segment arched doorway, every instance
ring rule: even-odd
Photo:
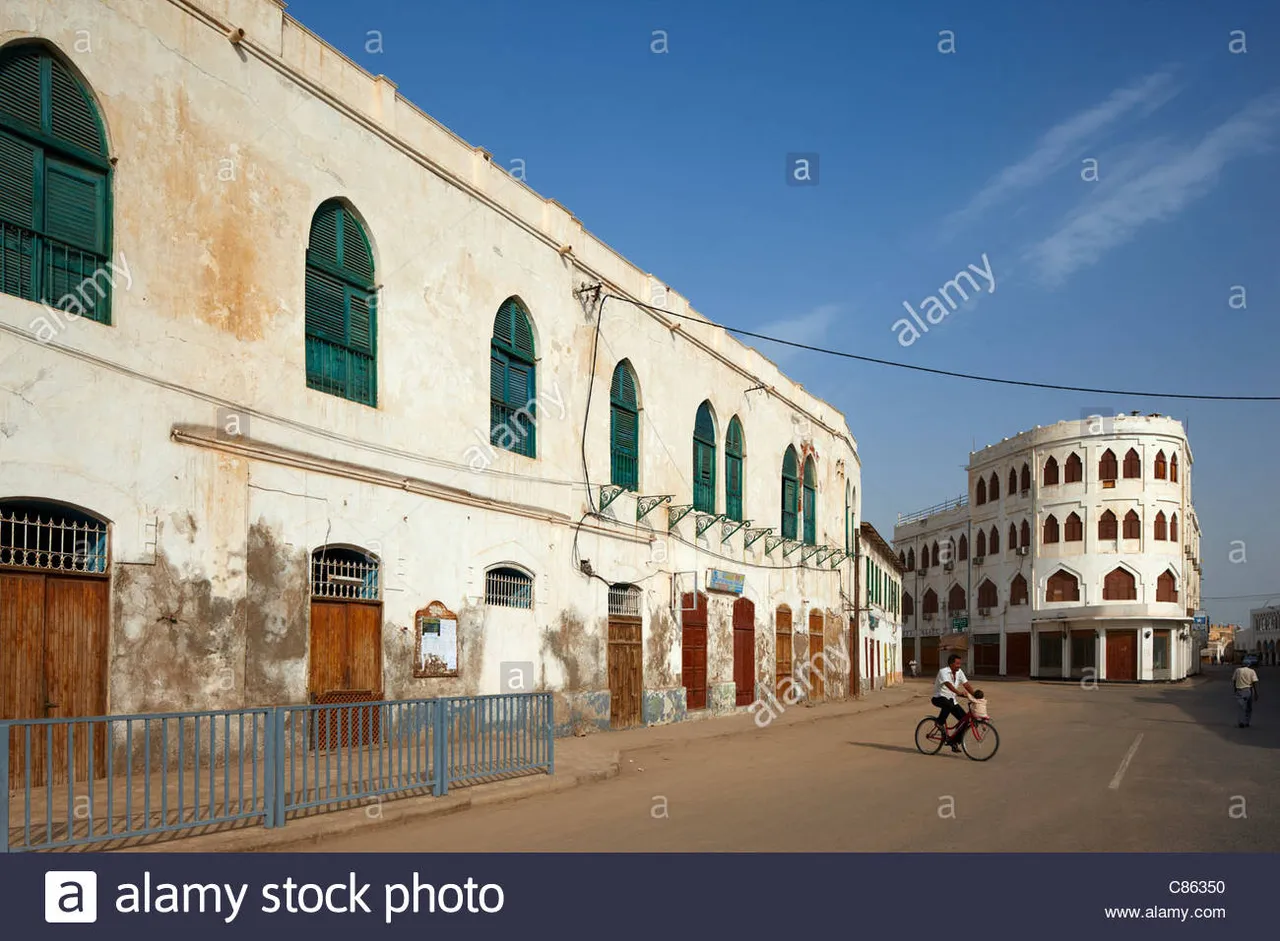
[[[735,602],[733,608],[733,640],[734,680],[736,688],[736,706],[750,705],[755,699],[755,648],[754,625],[754,603],[748,599],[739,597]]]
[[[686,692],[686,710],[699,710],[707,708],[707,599],[705,594],[699,592],[682,594],[682,682]]]
[[[318,705],[378,701],[383,697],[382,655],[382,610],[379,560],[354,546],[324,546],[312,552],[309,687],[309,701]],[[326,714],[326,733],[319,738],[331,748],[349,744],[362,744],[379,740],[379,707],[351,711],[351,717],[340,722],[335,710]]]
[[[107,710],[107,660],[109,625],[110,567],[109,527],[105,520],[62,504],[33,500],[0,500],[0,719],[34,719],[103,716]],[[30,774],[31,785],[67,782],[71,766],[76,781],[88,780],[90,751],[95,755],[94,776],[103,777],[106,751],[105,723],[78,726],[68,743],[68,724],[32,729],[28,747],[26,728],[11,730],[8,786],[15,786]]]

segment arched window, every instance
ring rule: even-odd
[[[1010,551],[1018,548],[1018,536],[1016,524],[1010,523],[1008,534],[1008,542]]]
[[[1115,513],[1108,509],[1101,514],[1098,523],[1098,538],[1101,540],[1108,540],[1117,538],[1117,530],[1118,522]]]
[[[922,600],[922,613],[926,615],[936,615],[938,612],[938,597],[932,588],[928,588],[925,593]]]
[[[782,469],[781,506],[781,534],[783,538],[793,540],[797,538],[800,493],[799,484],[799,471],[797,457],[794,447],[789,446],[785,452]]]
[[[1029,547],[1031,544],[1031,530],[1029,521],[1025,520],[1021,523],[1020,534],[1020,544],[1024,547]]]
[[[1055,516],[1051,514],[1044,519],[1043,529],[1042,544],[1051,544],[1059,542],[1059,525]]]
[[[1000,552],[1000,545],[999,532],[997,527],[993,525],[990,532],[989,543],[989,552],[994,555]]]
[[[696,511],[715,514],[716,480],[716,429],[712,410],[709,401],[704,401],[697,410],[693,438],[693,506]]]
[[[1171,515],[1169,525],[1169,539],[1174,542],[1178,542],[1178,521],[1176,512]]]
[[[629,617],[642,617],[642,607],[643,591],[639,586],[626,583],[610,584],[608,598],[608,614]]]
[[[726,482],[726,514],[729,519],[741,522],[743,518],[743,461],[744,449],[742,425],[736,414],[730,421],[726,435],[725,452]],[[848,517],[848,498],[846,504],[846,520]]]
[[[1139,516],[1134,510],[1130,510],[1125,516],[1123,526],[1123,535],[1125,539],[1141,539],[1141,522]]]
[[[1017,482],[1017,472],[1015,469],[1011,468],[1009,473],[1007,493],[1012,497],[1018,492]]]
[[[1133,574],[1125,569],[1117,567],[1105,576],[1103,590],[1103,599],[1111,601],[1137,600],[1136,580]]]
[[[976,555],[979,559],[985,557],[987,553],[987,543],[986,534],[984,530],[979,529],[976,539]]]
[[[812,457],[806,457],[804,467],[804,544],[811,546],[816,545],[816,470],[815,463]]]
[[[1059,468],[1058,463],[1055,458],[1051,456],[1045,461],[1043,477],[1045,485],[1055,485],[1059,483]]]
[[[943,547],[944,555],[943,561],[947,563],[953,563],[957,557],[956,545],[953,539],[948,538],[945,542]]]
[[[1010,605],[1024,605],[1028,603],[1029,598],[1027,581],[1023,575],[1019,574],[1013,578],[1010,587]]]
[[[907,557],[907,561],[906,565],[908,570],[916,570],[914,548],[909,546]]]
[[[910,592],[904,592],[902,596],[902,612],[905,618],[914,615],[914,601]]]
[[[1164,451],[1160,450],[1155,457],[1154,466],[1154,479],[1164,480],[1167,476],[1167,468],[1166,457]]]
[[[309,388],[375,408],[377,403],[376,348],[377,324],[375,273],[371,245],[364,229],[351,210],[337,199],[320,204],[312,219],[306,256],[305,304],[306,382]]]
[[[104,324],[110,324],[110,288],[114,286],[116,268],[111,262],[111,165],[108,159],[105,130],[91,94],[58,54],[41,45],[21,42],[0,50],[0,292],[47,305]]]
[[[985,478],[979,478],[975,491],[975,501],[976,505],[984,505],[987,501],[987,487]]]
[[[1167,520],[1163,511],[1159,511],[1154,519],[1153,530],[1153,539],[1163,541],[1167,540]]]
[[[1178,482],[1178,461],[1177,454],[1175,453],[1171,455],[1169,468],[1170,474],[1170,482]]]
[[[1047,579],[1045,602],[1079,601],[1079,582],[1075,576],[1064,570],[1058,570]]]
[[[1118,469],[1116,456],[1112,450],[1108,448],[1101,457],[1099,463],[1099,478],[1101,481],[1114,483],[1118,475]]]
[[[1141,460],[1136,450],[1131,448],[1127,453],[1125,457],[1123,470],[1125,479],[1136,479],[1141,478],[1141,473],[1142,467]]]
[[[501,566],[487,570],[485,576],[485,605],[492,605],[528,609],[532,609],[533,587],[532,575],[511,566]]]
[[[966,561],[968,558],[968,542],[966,534],[961,534],[959,538],[958,547],[958,561]]]
[[[998,592],[995,584],[989,579],[984,579],[980,584],[978,588],[978,604],[979,608],[991,609],[998,606]]]
[[[1069,456],[1065,464],[1064,483],[1082,482],[1083,478],[1083,471],[1082,460],[1076,452],[1072,452]]]
[[[1000,483],[998,474],[992,472],[990,479],[988,493],[988,497],[989,501],[994,501],[999,499],[1000,495]]]
[[[0,500],[0,566],[22,569],[107,575],[109,568],[108,525],[106,521],[71,507],[46,501],[22,500]],[[19,590],[13,587],[15,601]],[[42,598],[44,589],[38,588]]]
[[[907,568],[907,563],[906,556],[904,552],[900,550],[899,555],[899,563],[902,568]]]
[[[1023,493],[1029,491],[1031,483],[1030,478],[1030,470],[1028,464],[1024,463],[1022,466],[1020,474],[1020,489]]]
[[[638,405],[637,384],[630,362],[624,359],[615,366],[611,383],[610,398],[611,422],[611,483],[633,491],[638,490]]]
[[[931,553],[931,559],[930,564],[934,566],[940,564],[939,548],[938,544],[935,540],[932,544]]]
[[[1177,603],[1178,599],[1177,582],[1176,577],[1171,570],[1167,570],[1157,578],[1157,602]]]
[[[362,550],[352,547],[325,545],[313,551],[311,571],[311,596],[321,598],[336,598],[349,600],[372,601],[380,600],[380,564],[376,557]]]
[[[954,584],[951,588],[948,595],[948,605],[949,611],[953,613],[966,610],[966,594],[964,588],[958,584]]]
[[[1083,540],[1083,529],[1081,517],[1077,513],[1071,512],[1065,521],[1064,528],[1064,541],[1069,542],[1078,542]]]
[[[527,311],[519,300],[513,297],[503,302],[496,316],[491,344],[491,444],[528,457],[536,457],[536,381],[535,348],[531,321]]]

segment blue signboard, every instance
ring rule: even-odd
[[[741,595],[744,587],[745,575],[712,569],[708,573],[707,590]]]
[[[1200,627],[1206,627],[1208,624],[1208,619],[1207,615],[1199,615],[1194,617],[1194,623]]]

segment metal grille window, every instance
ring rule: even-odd
[[[623,360],[615,367],[611,385],[611,483],[631,491],[638,490],[638,400],[635,377],[627,360]]]
[[[105,574],[108,568],[108,533],[107,524],[82,514],[50,504],[14,502],[0,505],[0,566],[45,570]]]
[[[491,445],[528,457],[536,457],[536,375],[534,338],[529,314],[517,298],[512,297],[503,302],[495,318],[491,347]]]
[[[531,609],[533,600],[533,580],[531,576],[517,569],[505,567],[488,570],[485,577],[485,603],[489,605]]]
[[[322,204],[313,216],[306,256],[305,303],[306,382],[309,388],[371,406],[377,405],[376,352],[376,292],[372,251],[364,230],[350,210],[335,200]]]
[[[336,547],[323,547],[312,552],[311,593],[313,597],[376,601],[380,599],[379,563],[372,557],[358,550]]]
[[[640,588],[634,585],[621,584],[609,586],[609,615],[634,616],[641,616],[641,603],[642,593]]]
[[[110,167],[101,120],[89,94],[64,64],[43,47],[20,43],[0,52],[0,292],[43,303],[104,324],[110,323],[110,289],[113,283],[110,255]]]
[[[735,415],[729,423],[726,439],[725,457],[726,473],[726,514],[729,519],[741,522],[743,518],[743,437],[741,422]]]
[[[715,489],[716,437],[714,420],[709,402],[704,401],[699,407],[696,417],[693,440],[693,505],[695,510],[708,513],[715,513]]]

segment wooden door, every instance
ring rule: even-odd
[[[777,608],[775,616],[776,643],[775,648],[776,671],[775,678],[775,695],[780,702],[784,702],[784,680],[787,686],[791,685],[794,655],[792,625],[792,612],[787,606]]]
[[[1107,631],[1106,648],[1106,676],[1107,680],[1137,681],[1137,637],[1135,631],[1113,631]]]
[[[378,603],[313,600],[311,604],[309,687],[311,702],[321,705],[360,703],[380,700],[383,694],[381,635],[382,605]],[[314,716],[313,743],[320,747],[334,748],[380,741],[381,708],[375,705],[349,709],[318,710]]]
[[[685,593],[682,597],[682,682],[686,690],[686,709],[691,710],[707,709],[707,600],[703,593]]]
[[[61,577],[34,573],[2,572],[0,576],[0,718],[23,719],[97,717],[106,713],[106,655],[109,609],[109,582],[102,578]],[[95,775],[103,777],[106,763],[106,726],[101,723],[53,727],[51,755],[47,727],[32,727],[28,751],[26,730],[11,731],[9,788],[23,785],[29,769],[31,786],[56,783],[88,780],[91,740]]]
[[[1006,634],[1006,676],[1030,677],[1031,657],[1031,637],[1030,632]]]
[[[1072,630],[1070,636],[1071,676],[1077,678],[1083,678],[1086,670],[1096,670],[1096,649],[1097,645],[1094,630],[1091,628],[1083,630]]]
[[[754,604],[749,599],[739,598],[734,602],[733,615],[734,679],[736,687],[736,706],[750,705],[755,699],[755,649],[754,626]]]
[[[608,680],[611,697],[610,702],[611,724],[612,728],[626,728],[641,724],[642,676],[642,650],[641,619],[614,615],[609,619],[608,661]]]
[[[939,661],[939,648],[940,638],[936,636],[921,637],[921,671],[923,676],[935,677],[940,668]]]
[[[825,699],[825,657],[824,620],[821,612],[811,611],[809,618],[809,681],[812,685],[810,700],[816,702]]]
[[[994,643],[988,636],[980,643],[976,637],[974,644],[974,674],[994,676],[999,674],[1000,643],[997,635],[991,635],[995,637]]]

